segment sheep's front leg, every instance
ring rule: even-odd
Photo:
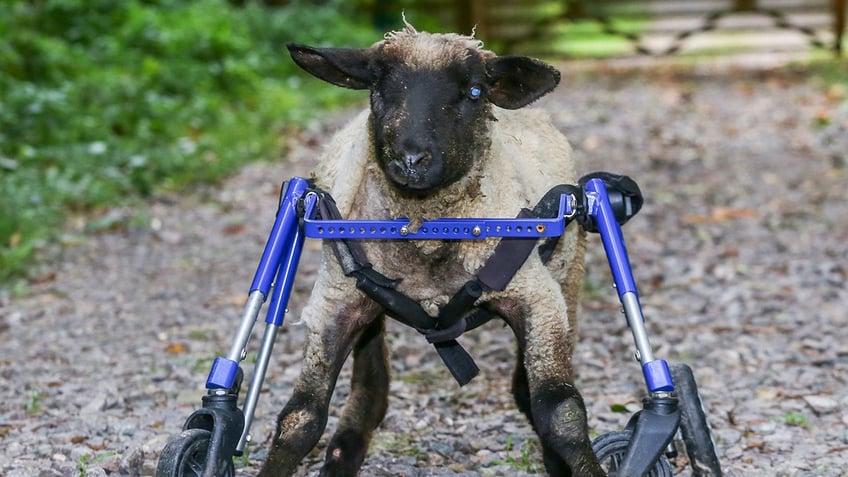
[[[353,342],[353,336],[348,337],[325,330],[322,332],[311,331],[308,336],[301,373],[294,386],[293,394],[279,415],[276,429],[266,461],[259,475],[263,477],[277,476],[287,477],[292,475],[305,455],[317,444],[327,424],[329,403],[341,367]]]
[[[371,315],[371,310],[362,311],[367,307],[360,303],[347,307],[343,305],[336,307],[334,300],[325,299],[327,295],[318,292],[319,299],[315,299],[326,309],[335,309],[340,311],[327,314],[329,318],[308,323],[309,330],[300,374],[294,385],[292,396],[279,415],[276,430],[267,459],[259,475],[264,477],[292,475],[305,455],[317,444],[327,424],[329,403],[340,371],[357,338],[376,314]]]
[[[388,407],[389,371],[387,359],[387,350],[384,339],[384,319],[379,319],[370,325],[361,335],[354,349],[353,373],[351,383],[351,392],[348,398],[336,432],[328,445],[324,467],[321,472],[321,476],[334,477],[355,476],[364,461],[373,432],[382,421]]]
[[[519,343],[519,360],[513,382],[513,391],[520,409],[527,414],[542,443],[545,466],[551,476],[605,476],[592,449],[588,431],[586,410],[581,396],[573,384],[573,374],[571,360],[576,335],[569,325],[565,303],[556,284],[541,280],[535,285],[534,296],[548,298],[537,300],[518,299],[501,301],[499,313],[506,318],[515,332]]]
[[[591,447],[588,430],[586,409],[581,395],[574,386],[571,365],[570,340],[575,339],[564,332],[564,327],[546,323],[534,324],[526,336],[524,365],[527,370],[530,410],[534,426],[543,444],[545,465],[550,475],[575,476],[605,476]],[[560,464],[565,461],[567,468]]]

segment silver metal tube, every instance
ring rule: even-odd
[[[644,320],[636,293],[628,292],[621,295],[621,301],[623,309],[633,336],[636,347],[639,353],[639,359],[642,365],[654,361],[653,351],[646,330]]]
[[[249,388],[246,394],[243,407],[244,419],[244,430],[235,451],[241,452],[243,451],[249,438],[249,432],[258,400],[261,388],[268,366],[279,327],[272,324],[266,324],[265,330],[260,348],[258,354]]]
[[[245,348],[250,337],[261,307],[265,300],[264,294],[258,290],[254,290],[248,297],[240,324],[226,359],[236,362],[240,362],[243,358]]]

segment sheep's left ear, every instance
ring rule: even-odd
[[[304,45],[288,44],[287,47],[293,59],[297,65],[318,78],[338,86],[354,89],[368,89],[372,82],[372,76],[369,69],[370,55],[371,49],[345,48],[317,48]]]
[[[542,61],[524,56],[501,56],[488,59],[486,63],[487,71],[491,82],[488,94],[488,100],[497,106],[507,109],[517,109],[525,106],[551,91],[556,87],[560,79],[559,71]]]

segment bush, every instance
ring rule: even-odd
[[[368,45],[376,34],[339,0],[318,6],[293,1],[286,8],[270,9],[255,5],[236,9],[223,0],[182,1],[178,0],[8,0],[0,3],[0,31],[5,31],[0,49],[0,282],[25,271],[34,250],[50,236],[69,209],[89,209],[198,181],[215,181],[246,162],[272,156],[286,127],[313,117],[316,112],[359,97],[337,88],[319,87],[318,82],[304,81],[286,53],[285,44],[290,41],[314,44]]]

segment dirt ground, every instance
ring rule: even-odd
[[[572,143],[580,172],[611,170],[637,179],[647,200],[642,212],[624,228],[656,355],[674,362],[687,362],[694,368],[726,473],[738,476],[848,476],[848,289],[848,192],[845,167],[848,156],[848,102],[844,89],[829,86],[800,68],[626,68],[564,64],[561,87],[535,105],[546,110]],[[0,443],[0,474],[8,477],[86,475],[153,475],[158,453],[199,402],[211,359],[227,351],[274,211],[281,179],[308,173],[321,146],[350,113],[339,113],[291,139],[289,151],[279,161],[251,165],[220,185],[156,198],[135,210],[116,208],[99,217],[73,217],[63,238],[45,250],[34,280],[24,292],[0,297]],[[417,334],[396,324],[389,327],[393,376],[390,410],[360,474],[364,476],[488,476],[541,475],[540,454],[532,430],[511,402],[509,388],[514,352],[510,331],[492,323],[461,339],[483,371],[470,385],[458,389],[438,358]],[[595,435],[622,427],[638,402],[644,390],[630,339],[613,292],[598,238],[590,239],[580,339],[574,362]],[[254,475],[264,455],[275,415],[286,400],[297,372],[304,332],[296,322],[317,268],[317,243],[308,243],[285,327],[279,338],[257,414],[249,457],[237,460],[238,475]],[[324,440],[303,465],[302,475],[318,475]],[[346,369],[337,387],[329,433],[348,389]],[[106,218],[107,229],[87,234],[85,225]]]

